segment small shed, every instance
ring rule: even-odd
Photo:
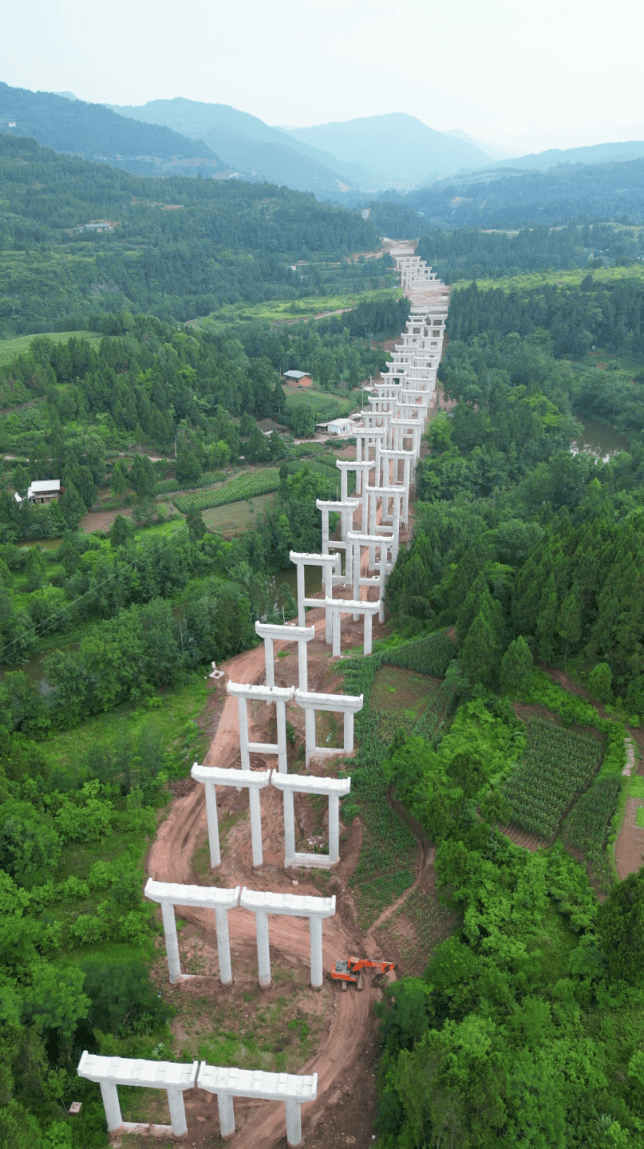
[[[355,431],[355,421],[350,417],[337,418],[326,423],[326,430],[328,435],[352,435]],[[324,426],[322,423],[317,426]]]
[[[294,370],[291,370],[284,372],[283,377],[291,385],[303,387],[310,387],[312,384],[312,378],[311,373]]]
[[[61,482],[59,479],[51,480],[38,480],[31,483],[28,489],[26,498],[30,503],[39,504],[46,504],[58,498],[61,493]],[[17,502],[23,502],[23,500],[17,492],[14,497]]]

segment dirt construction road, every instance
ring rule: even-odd
[[[334,985],[330,1025],[316,1055],[299,1069],[299,1073],[318,1073],[318,1099],[302,1108],[303,1134],[315,1131],[319,1137],[326,1106],[334,1107],[348,1082],[354,1082],[373,1036],[372,1002],[381,997],[381,990],[366,980],[363,992],[345,991]],[[235,827],[228,840],[239,845],[222,858],[219,882],[227,887],[246,884],[251,888],[293,892],[294,872],[283,870],[284,844],[281,804],[269,787],[261,792],[264,865],[253,870],[247,823]],[[149,852],[147,870],[155,880],[190,884],[199,881],[192,868],[195,843],[203,840],[207,829],[203,786],[196,786],[186,796],[176,799]],[[280,1103],[245,1103],[234,1102],[238,1131],[230,1144],[241,1149],[268,1149],[283,1141],[285,1129],[284,1105]],[[333,918],[325,920],[323,928],[324,967],[327,972],[334,958],[357,952],[369,957],[370,937],[365,938],[357,926],[350,893],[345,886]],[[288,962],[310,968],[309,920],[288,917],[269,918],[272,967]],[[227,696],[205,760],[206,765],[233,766],[239,761],[239,724],[236,698]],[[238,908],[228,913],[233,966],[256,967],[255,915]],[[309,675],[314,677],[309,689],[319,689],[324,674],[326,687],[333,670],[324,641],[324,617],[321,609],[307,615],[307,624],[314,623],[318,637],[310,644]],[[264,651],[262,645],[220,665],[230,680],[251,683],[264,681]],[[212,915],[208,910],[188,908],[179,909],[181,917],[197,927],[213,951],[215,970],[218,974]],[[354,646],[361,640],[362,624],[352,624],[346,615],[346,639]],[[276,670],[284,676],[296,673],[296,658],[276,659]],[[355,860],[343,859],[339,865],[348,878],[359,853],[359,839],[350,850]],[[299,893],[320,894],[319,890],[299,871]],[[371,1144],[371,1133],[365,1133],[351,1144]],[[216,1121],[216,1107],[209,1106],[207,1122]],[[262,765],[277,765],[276,760],[266,756]],[[287,647],[285,643],[275,643],[275,653]],[[191,1098],[186,1096],[189,1129]],[[321,1141],[325,1146],[337,1143],[334,1138]],[[251,739],[261,733],[251,729]]]

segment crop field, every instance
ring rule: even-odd
[[[294,300],[273,300],[251,305],[243,303],[225,305],[208,316],[191,322],[191,326],[206,327],[212,324],[228,326],[237,322],[250,322],[265,321],[273,323],[285,323],[313,318],[330,312],[353,309],[364,301],[372,301],[400,297],[400,287],[396,285],[389,288],[382,288],[367,292],[309,296]]]
[[[522,764],[512,774],[504,786],[505,793],[512,807],[513,821],[524,829],[551,840],[556,835],[559,823],[569,806],[586,788],[601,764],[602,750],[600,744],[594,739],[557,726],[541,719],[531,718],[528,723],[528,747]]]
[[[155,492],[156,495],[166,495],[188,489],[193,486],[198,487],[204,487],[224,482],[228,476],[225,472],[217,471],[212,472],[206,472],[202,474],[197,482],[193,484],[179,483],[177,479],[171,478],[159,481],[156,485]]]
[[[432,675],[438,678],[444,677],[449,663],[455,655],[456,651],[455,643],[444,633],[437,633],[415,641],[409,642],[386,651],[382,661],[392,666],[403,667],[417,672],[423,675]]]
[[[40,336],[34,335],[23,335],[10,339],[0,340],[0,365],[10,362],[18,356],[27,353],[33,340]],[[81,338],[96,344],[101,342],[103,335],[97,332],[79,331],[69,331],[65,332],[47,333],[43,337],[55,343],[66,342],[71,338]]]
[[[280,481],[278,468],[272,467],[253,472],[246,472],[236,476],[228,483],[216,489],[178,497],[173,500],[176,507],[183,514],[187,514],[191,511],[201,511],[230,504],[240,500],[251,500],[257,496],[271,493],[278,489]]]
[[[365,827],[359,862],[350,882],[356,897],[360,926],[365,929],[372,925],[382,910],[398,898],[413,882],[418,853],[418,845],[412,832],[387,801],[388,786],[381,766],[394,736],[401,728],[401,719],[393,714],[378,714],[371,705],[371,692],[381,656],[356,660],[346,668],[344,684],[344,691],[351,694],[365,693],[364,708],[356,717],[357,756],[351,770],[352,786],[350,806],[344,806],[343,811],[350,809],[359,814]]]
[[[255,515],[271,505],[274,499],[274,494],[267,494],[248,500],[241,500],[221,507],[208,509],[203,514],[203,520],[208,530],[214,533],[229,537],[241,532],[248,528],[253,522]]]
[[[371,694],[371,707],[375,712],[396,714],[400,716],[410,711],[412,717],[417,718],[425,711],[440,686],[440,680],[405,669],[393,666],[383,665],[376,672]]]
[[[540,287],[546,284],[554,284],[570,286],[578,286],[588,274],[588,269],[583,267],[568,270],[564,269],[521,273],[515,276],[503,276],[497,279],[481,278],[476,281],[481,292],[493,288],[509,292],[519,289]],[[644,268],[640,263],[625,267],[604,267],[592,272],[594,280],[613,285],[623,279],[641,279],[644,275]],[[473,280],[465,279],[457,281],[458,288],[470,286]]]
[[[347,416],[356,408],[355,397],[345,399],[324,391],[309,389],[298,391],[287,390],[286,407],[287,413],[291,415],[298,407],[307,407],[311,409],[317,421],[327,421],[333,418]]]
[[[421,887],[417,887],[398,910],[377,931],[377,937],[382,947],[382,954],[385,960],[396,960],[390,956],[395,947],[400,965],[399,976],[422,976],[434,949],[451,933],[457,922],[457,916],[441,904],[436,897],[429,896]]]
[[[580,851],[589,863],[594,877],[605,886],[611,885],[611,872],[606,855],[606,849],[613,819],[616,812],[623,783],[622,775],[612,775],[598,777],[576,804],[566,820],[565,829],[565,840],[570,847]]]

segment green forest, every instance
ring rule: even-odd
[[[361,386],[381,369],[410,312],[388,259],[365,259],[411,210],[392,201],[367,218],[284,188],[197,178],[144,179],[0,134],[0,886],[5,907],[0,932],[0,1144],[22,1149],[103,1149],[108,1144],[99,1090],[75,1075],[81,1050],[162,1060],[181,1057],[171,1028],[173,1008],[148,976],[162,927],[141,893],[145,854],[171,799],[206,749],[204,676],[210,666],[257,644],[254,621],[294,618],[296,603],[280,576],[291,550],[319,552],[321,527],[314,500],[338,494],[337,445],[313,434],[316,424],[361,407]],[[584,217],[537,223],[456,226],[436,213],[417,249],[452,284],[447,345],[437,377],[450,410],[432,411],[416,473],[413,532],[386,584],[387,626],[371,657],[343,660],[344,691],[366,696],[357,724],[351,795],[342,806],[343,833],[360,817],[362,846],[350,883],[360,930],[412,888],[419,841],[435,854],[436,890],[413,890],[422,959],[385,991],[378,1013],[376,1145],[381,1149],[638,1146],[644,1134],[644,874],[618,879],[614,851],[629,799],[644,800],[637,745],[644,714],[644,590],[640,568],[644,488],[642,283],[638,213],[593,211],[591,195]],[[602,455],[574,447],[588,419],[619,433],[622,449]],[[382,685],[381,673],[412,675],[426,702],[419,712],[398,702],[399,676]],[[61,499],[40,507],[25,499],[31,481],[55,477],[63,482]],[[243,528],[221,533],[212,516],[243,506]],[[283,378],[290,369],[310,371],[314,386],[298,393]],[[116,226],[96,233],[84,225],[103,220]],[[67,1116],[71,1100],[83,1101],[79,1117]],[[624,776],[630,745],[636,771]],[[111,525],[91,529],[99,511]]]
[[[268,185],[229,180],[136,177],[112,168],[52,152],[31,140],[0,135],[0,336],[47,331],[83,329],[103,313],[127,310],[135,314],[150,313],[163,320],[184,322],[216,311],[224,304],[329,295],[337,290],[369,290],[370,265],[346,262],[347,254],[375,248],[379,244],[376,228],[356,212],[317,202],[314,196]],[[87,225],[98,220],[112,223],[105,231],[88,229]]]

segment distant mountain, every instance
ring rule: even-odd
[[[453,129],[444,133],[465,142],[473,145],[483,151],[485,155],[494,160],[501,161],[509,160],[513,158],[514,154],[505,150],[499,149],[477,139],[458,129]]]
[[[108,106],[121,116],[151,124],[164,125],[189,138],[202,140],[222,156],[228,166],[247,176],[286,186],[299,191],[308,191],[337,198],[343,186],[352,184],[357,179],[353,164],[342,164],[333,156],[293,139],[285,132],[267,125],[259,118],[240,111],[228,105],[198,102],[179,97],[169,100],[153,100],[142,106]]]
[[[539,153],[516,157],[495,165],[495,168],[508,168],[520,170],[547,170],[559,164],[598,164],[612,162],[624,162],[644,156],[644,141],[630,141],[628,142],[607,143],[568,149],[549,149]]]
[[[302,129],[291,129],[288,134],[294,139],[331,153],[343,164],[356,163],[374,174],[380,185],[399,183],[425,183],[440,176],[449,176],[465,169],[474,169],[489,166],[489,157],[481,148],[459,138],[431,129],[415,117],[400,112],[385,115],[363,118]]]
[[[0,123],[3,131],[10,131],[12,135],[32,138],[58,152],[68,152],[92,160],[101,160],[140,175],[192,173],[199,170],[208,175],[223,173],[225,169],[217,154],[203,142],[188,139],[167,128],[123,119],[102,105],[86,103],[71,96],[13,88],[0,81]]]
[[[369,218],[382,233],[403,239],[434,232],[438,228],[514,229],[543,226],[551,227],[596,220],[625,220],[636,225],[644,224],[644,156],[624,162],[561,164],[546,171],[532,170],[507,171],[500,167],[463,177],[457,177],[406,194],[390,191],[382,194],[379,202],[372,204]]]

